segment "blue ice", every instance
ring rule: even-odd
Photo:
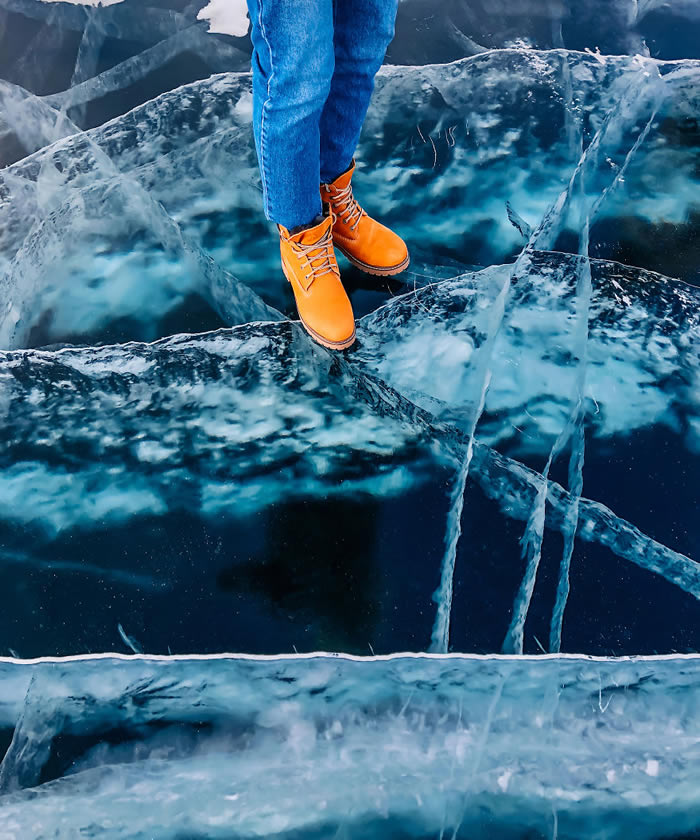
[[[341,357],[314,345],[293,320],[293,303],[280,275],[274,233],[262,220],[242,4],[0,1],[0,575],[6,595],[0,629],[0,716],[0,838],[375,838],[672,838],[698,833],[700,558],[697,501],[700,496],[700,130],[700,13],[692,0],[591,0],[575,3],[458,1],[445,10],[423,0],[401,0],[395,41],[380,74],[358,152],[358,196],[411,243],[412,267],[393,284],[369,286],[347,273],[359,324],[357,350]]]

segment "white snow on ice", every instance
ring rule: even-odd
[[[198,12],[198,20],[210,20],[209,32],[226,34],[239,37],[245,36],[248,31],[247,7],[246,0],[210,0],[209,4]]]

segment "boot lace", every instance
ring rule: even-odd
[[[352,190],[352,185],[348,184],[345,188],[333,188],[329,185],[325,185],[325,189],[327,193],[332,194],[330,199],[337,217],[341,219],[344,223],[351,225],[351,230],[355,231],[364,212],[353,195]]]
[[[304,275],[307,282],[306,292],[317,278],[327,274],[335,274],[334,251],[331,231],[330,227],[316,243],[293,243],[293,250],[308,262],[310,272]]]

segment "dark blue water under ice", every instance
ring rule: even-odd
[[[401,0],[394,43],[380,74],[358,152],[357,196],[408,240],[413,260],[408,272],[387,282],[341,266],[358,318],[358,345],[340,357],[313,345],[293,320],[293,299],[279,269],[274,229],[263,219],[252,135],[248,38],[210,32],[205,1],[119,2],[99,8],[39,0],[0,1],[0,658],[0,837],[348,837],[698,837],[700,588],[700,10],[694,0],[589,0],[577,3]],[[223,653],[264,657],[192,660],[191,655]],[[319,649],[363,658],[302,657]],[[29,664],[22,659],[67,656],[77,659]],[[84,658],[107,651],[130,658]]]

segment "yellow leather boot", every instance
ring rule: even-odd
[[[341,282],[333,245],[332,232],[333,217],[331,213],[318,224],[294,233],[279,225],[281,258],[283,271],[292,286],[301,323],[314,340],[327,348],[341,350],[349,347],[355,342],[355,324],[351,303]]]
[[[354,159],[350,167],[330,184],[321,184],[321,201],[329,203],[335,218],[332,235],[335,246],[353,264],[366,272],[376,275],[395,275],[406,269],[410,261],[407,246],[401,238],[388,228],[370,217],[360,206],[353,195],[351,181],[355,166]]]

